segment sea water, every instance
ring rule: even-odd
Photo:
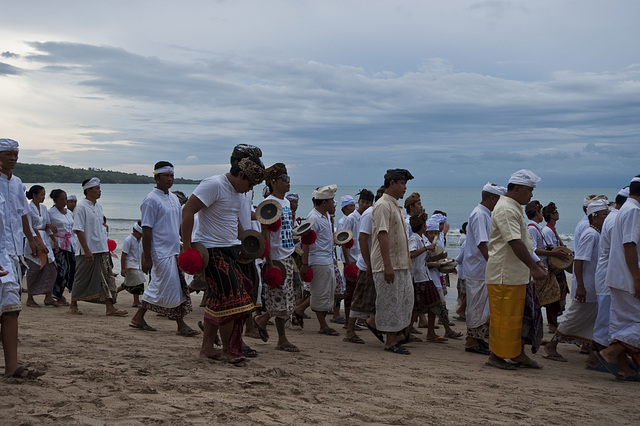
[[[446,211],[451,230],[447,236],[447,250],[450,257],[456,257],[459,251],[460,227],[467,221],[471,212],[479,202],[481,197],[481,188],[471,188],[421,187],[412,185],[410,181],[405,196],[417,191],[421,195],[422,204],[430,217],[434,210]],[[145,197],[153,188],[154,184],[101,184],[102,195],[99,201],[109,224],[109,237],[117,242],[119,248],[130,233],[135,222],[140,219],[140,205]],[[582,202],[585,196],[592,194],[604,194],[611,200],[615,199],[618,189],[610,188],[551,188],[539,187],[534,190],[533,199],[538,200],[544,205],[552,201],[557,205],[560,216],[556,229],[567,246],[573,248],[573,232],[576,225],[583,217]],[[305,218],[313,207],[311,197],[314,187],[292,185],[290,191],[298,194],[300,198],[297,216]],[[83,198],[82,185],[65,183],[40,183],[47,191],[46,205],[51,207],[52,201],[47,195],[54,189],[64,189],[68,195],[75,194],[79,200]],[[335,219],[336,224],[343,215],[340,209],[340,196],[351,195],[357,199],[356,194],[362,187],[339,185],[335,199],[337,203]],[[188,197],[197,186],[191,184],[176,184],[171,189],[181,191]],[[254,206],[263,201],[262,192],[263,185],[255,186]],[[380,183],[366,187],[375,193]],[[25,183],[27,189],[33,184]],[[399,204],[403,206],[403,200],[399,200]]]

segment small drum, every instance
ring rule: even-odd
[[[558,246],[560,247],[555,247],[552,251],[556,252],[560,251],[565,253],[569,258],[568,260],[564,261],[558,258],[554,257],[548,257],[549,266],[551,271],[557,273],[563,270],[572,273],[573,267],[574,254],[572,250],[571,250],[565,246]]]

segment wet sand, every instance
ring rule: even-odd
[[[65,423],[75,425],[212,424],[368,424],[451,425],[483,423],[508,425],[589,424],[638,424],[637,383],[616,382],[612,375],[584,370],[584,357],[576,346],[560,345],[558,350],[570,360],[567,364],[542,359],[540,352],[532,357],[545,368],[538,370],[501,371],[485,365],[486,357],[464,352],[464,340],[450,340],[445,344],[417,343],[407,345],[413,354],[405,356],[383,351],[383,346],[367,329],[357,333],[367,342],[363,346],[345,342],[342,337],[320,336],[315,318],[306,320],[304,330],[294,326],[287,330],[290,340],[301,349],[301,353],[286,353],[275,349],[276,327],[269,326],[270,342],[247,338],[246,342],[260,353],[241,367],[197,357],[202,336],[188,338],[176,335],[176,323],[148,311],[145,320],[159,331],[147,332],[128,327],[135,308],[131,308],[132,296],[124,292],[119,294],[118,307],[130,310],[127,317],[105,317],[103,305],[80,303],[84,316],[68,315],[64,307],[23,308],[20,318],[19,358],[22,363],[46,371],[46,375],[35,381],[0,380],[0,424],[16,425]],[[203,308],[197,307],[201,297],[193,293],[194,312],[185,319],[193,328],[203,316]],[[464,322],[456,322],[455,330],[465,332]]]

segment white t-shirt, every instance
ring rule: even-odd
[[[615,217],[620,211],[614,208],[605,219],[600,235],[598,263],[596,269],[595,279],[596,285],[596,291],[597,295],[609,295],[610,293],[609,287],[605,284],[611,245],[611,235],[615,221]]]
[[[64,245],[68,244],[64,250],[71,252],[75,252],[75,248],[77,244],[75,237],[72,231],[73,229],[73,213],[67,209],[65,214],[63,214],[54,206],[48,210],[51,224],[57,228],[57,233],[54,235],[61,250]]]
[[[48,250],[47,256],[50,263],[55,261],[52,242],[49,236],[50,231],[44,228],[51,223],[47,208],[44,204],[39,204],[37,208],[32,201],[29,205],[29,209],[27,214],[29,223],[32,229],[37,229],[44,243]],[[38,257],[31,256],[31,251],[27,240],[25,238],[24,243],[25,248],[24,251],[24,256],[35,263],[39,263]]]
[[[360,218],[359,224],[358,237],[353,237],[359,239],[359,234],[363,233],[369,235],[368,245],[370,253],[372,245],[371,233],[372,235],[372,205],[365,210],[365,211]],[[360,271],[366,271],[366,263],[362,256],[362,252],[360,249],[360,253],[357,259],[356,265]]]
[[[255,193],[251,190],[242,194],[243,200],[239,216],[239,220],[243,230],[251,230],[251,218],[253,194]]]
[[[542,233],[545,240],[550,246],[554,248],[560,246],[560,242],[557,237],[553,230],[548,226],[545,226],[541,228],[542,232]]]
[[[22,256],[24,252],[23,240],[24,236],[22,222],[22,217],[29,211],[28,202],[25,193],[26,189],[21,180],[13,174],[10,181],[5,173],[0,174],[0,195],[2,195],[5,201],[4,206],[4,239],[2,243],[6,251],[8,256]]]
[[[456,259],[458,275],[458,280],[466,280],[465,264],[464,260],[466,243],[466,238],[461,238],[461,243],[459,255]],[[462,236],[466,236],[463,233]]]
[[[468,223],[464,251],[464,266],[466,279],[477,281],[485,281],[486,266],[487,262],[477,246],[483,242],[488,244],[491,222],[491,211],[482,204],[478,204],[471,213]]]
[[[127,255],[125,261],[125,268],[132,269],[141,269],[142,243],[142,239],[139,240],[138,241],[134,235],[130,234],[125,239],[121,251]]]
[[[595,286],[595,274],[598,258],[598,244],[600,239],[600,235],[594,228],[590,227],[581,233],[581,238],[577,246],[574,259],[583,261],[583,271],[582,269],[583,281],[586,292],[586,297],[585,302],[597,302],[597,298]],[[577,282],[575,272],[572,279],[571,297],[575,300],[575,294],[577,286]]]
[[[293,241],[292,226],[293,222],[289,199],[280,199],[270,194],[265,200],[274,200],[280,203],[282,207],[281,222],[282,222],[281,229],[276,232],[270,232],[270,256],[272,260],[281,260],[291,256],[295,249],[295,246]]]
[[[345,219],[343,226],[343,229],[351,230],[354,242],[353,246],[349,250],[349,257],[348,261],[351,263],[356,263],[360,254],[359,242],[358,240],[359,234],[360,220],[362,215],[356,210]]]
[[[611,245],[609,257],[609,263],[606,278],[606,286],[625,291],[629,293],[634,294],[633,278],[626,264],[624,250],[624,243],[635,243],[638,254],[638,263],[640,266],[640,204],[634,199],[629,197],[616,216],[611,235]]]
[[[191,194],[195,196],[206,206],[198,212],[198,221],[194,232],[193,241],[203,243],[207,248],[222,247],[227,247],[239,245],[238,232],[239,215],[245,198],[243,194],[236,191],[226,175],[218,175],[204,179]]]
[[[317,236],[315,243],[309,246],[309,255],[308,262],[310,266],[315,265],[329,265],[333,264],[333,258],[332,253],[334,244],[333,243],[333,233],[331,221],[328,213],[323,215],[314,208],[308,215],[307,219],[313,219],[315,222],[311,229],[312,229],[316,232]]]
[[[574,233],[574,246],[577,247],[579,241],[582,233],[583,232],[589,227],[589,223],[587,215],[584,215],[583,217],[578,223],[575,228]]]
[[[107,238],[103,224],[103,210],[101,205],[96,200],[95,204],[86,199],[79,200],[74,211],[74,220],[73,231],[80,231],[84,232],[86,243],[89,249],[92,253],[109,253],[108,249]],[[81,245],[78,244],[76,255],[83,255],[84,251]]]
[[[542,233],[542,230],[539,224],[533,220],[530,219],[527,225],[529,233],[533,243],[533,248],[534,252],[538,249],[547,250],[547,243]],[[541,261],[547,264],[547,256],[538,256]]]
[[[412,264],[412,268],[411,269],[414,282],[425,282],[430,280],[428,269],[426,266],[426,259],[427,253],[426,251],[411,260]],[[425,244],[421,236],[417,233],[413,233],[408,239],[409,251],[411,252],[424,248]]]
[[[147,227],[151,228],[151,254],[153,258],[162,259],[180,254],[180,237],[179,235],[182,216],[182,209],[177,196],[171,192],[166,193],[155,187],[145,198],[141,205],[141,221],[142,227]]]

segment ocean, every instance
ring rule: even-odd
[[[414,192],[420,193],[423,206],[429,215],[435,210],[441,210],[447,213],[451,230],[447,237],[447,250],[450,257],[456,257],[459,251],[460,227],[468,218],[470,213],[480,200],[480,188],[417,187],[410,184],[407,189],[407,196]],[[110,230],[110,238],[116,241],[119,248],[135,223],[140,217],[140,204],[154,186],[153,184],[102,184],[101,202]],[[605,194],[613,201],[619,189],[611,188],[549,188],[539,187],[534,190],[534,199],[538,200],[544,205],[552,201],[556,203],[560,216],[557,226],[558,232],[566,245],[573,249],[573,232],[576,225],[583,216],[582,201],[585,196],[592,194]],[[291,192],[299,193],[300,199],[297,216],[306,217],[312,208],[311,196],[314,186],[301,186],[291,185]],[[80,184],[56,183],[40,183],[46,190],[48,195],[52,189],[64,189],[68,194],[75,194],[80,199],[84,198]],[[339,185],[335,200],[339,203],[341,196],[349,194],[354,196],[362,187]],[[173,190],[179,190],[189,196],[197,186],[191,184],[174,185]],[[257,186],[255,190],[254,205],[258,205],[262,200],[262,186]],[[338,207],[336,214],[336,223],[343,216]],[[379,185],[371,185],[367,189],[375,192]],[[47,196],[46,205],[51,206],[53,201]],[[34,184],[24,183],[27,188]]]

